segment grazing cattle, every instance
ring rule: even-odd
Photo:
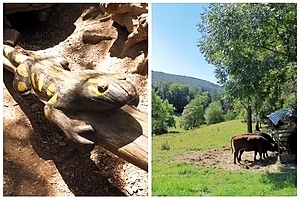
[[[275,144],[274,145],[277,150],[275,151],[278,151],[278,146],[271,136],[269,134],[265,133],[258,133],[254,134],[246,134],[249,135],[258,135],[263,137],[268,140],[271,144]],[[240,152],[239,158],[241,158],[242,155],[244,151],[242,149]],[[263,154],[264,157],[268,157],[268,156],[267,152]]]
[[[270,151],[274,151],[276,150],[274,144],[271,144],[268,140],[261,136],[252,134],[245,134],[241,135],[237,135],[232,137],[231,140],[231,144],[232,152],[233,150],[232,146],[233,146],[235,150],[234,153],[234,164],[236,164],[236,159],[238,159],[239,164],[241,160],[241,156],[242,155],[238,156],[240,150],[245,151],[253,151],[255,152],[254,157],[254,161],[256,161],[256,155],[258,151],[259,153],[261,162],[262,160],[262,156],[263,154],[265,159],[265,157],[264,152],[265,154],[268,150]]]
[[[266,133],[258,133],[255,135],[259,135],[263,137],[269,141],[270,143],[275,144],[276,144],[272,137],[268,134]]]

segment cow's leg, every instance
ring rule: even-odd
[[[257,151],[254,151],[254,161],[256,161],[256,159]]]
[[[236,164],[236,160],[238,157],[238,155],[239,151],[237,150],[235,150],[234,155],[234,164]],[[238,161],[240,164],[239,158]]]
[[[262,156],[263,152],[259,151],[260,160],[262,163]]]
[[[238,159],[239,163],[241,161],[241,157],[244,151],[245,150],[240,150],[240,153]]]

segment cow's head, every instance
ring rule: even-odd
[[[275,142],[275,145],[274,143],[270,143],[269,148],[268,150],[273,152],[277,151],[278,153],[278,146]]]

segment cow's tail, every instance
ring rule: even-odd
[[[232,153],[233,153],[232,142],[232,141],[235,136],[234,135],[231,139],[231,141],[230,141]]]

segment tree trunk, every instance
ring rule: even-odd
[[[252,133],[253,132],[252,129],[252,113],[251,104],[248,104],[247,107],[247,131],[248,133]]]

